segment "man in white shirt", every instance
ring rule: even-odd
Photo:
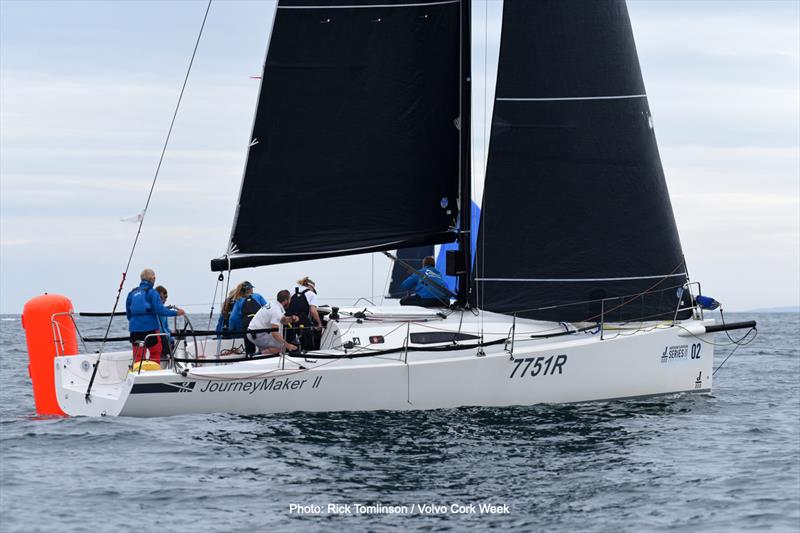
[[[260,353],[266,355],[280,353],[284,347],[290,352],[297,350],[297,346],[287,342],[281,332],[281,325],[298,319],[294,317],[285,317],[285,307],[289,304],[290,294],[286,289],[277,293],[277,303],[268,303],[258,311],[249,324],[248,331],[276,328],[276,331],[266,332],[248,333],[248,338],[260,349]]]

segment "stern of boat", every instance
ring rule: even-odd
[[[132,360],[131,352],[107,352],[101,357],[97,354],[86,354],[57,357],[54,361],[56,395],[60,407],[68,416],[117,416],[125,404],[134,382],[134,375],[129,371]],[[95,363],[99,365],[91,389],[91,393],[87,400],[87,392]]]

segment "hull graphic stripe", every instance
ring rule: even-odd
[[[179,382],[177,383],[146,383],[136,384],[132,387],[131,394],[169,393],[192,392],[196,382]]]

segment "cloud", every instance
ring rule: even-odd
[[[796,66],[800,53],[797,45],[800,28],[797,23],[800,12],[797,2],[741,1],[737,2],[697,1],[676,3],[672,0],[630,0],[628,4],[639,54],[661,53],[675,57],[700,54],[705,56],[736,57],[744,60],[760,60],[767,56],[784,57]]]
[[[74,297],[83,309],[97,310],[112,302],[137,229],[118,220],[143,208],[179,90],[198,14],[193,3],[158,4],[159,16],[154,17],[149,4],[51,4],[22,2],[4,6],[0,70],[0,292],[3,312],[15,312],[35,290],[61,291]],[[731,309],[798,303],[800,129],[798,5],[794,2],[661,2],[633,0],[629,6],[662,157],[691,274]],[[259,71],[274,4],[225,2],[216,4],[192,73],[131,268],[133,275],[146,266],[156,267],[176,301],[195,302],[212,298],[216,275],[208,271],[208,260],[223,251],[229,236],[259,85],[246,77]],[[379,256],[373,284],[371,256],[277,266],[234,273],[236,279],[250,278],[266,295],[308,272],[332,298],[381,292],[389,264]],[[480,195],[486,124],[490,124],[502,2],[474,2],[473,101],[475,192]],[[269,199],[265,197],[265,217],[271,216]]]

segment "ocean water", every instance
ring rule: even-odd
[[[148,419],[106,418],[37,419],[34,415],[23,332],[18,317],[4,316],[0,322],[0,532],[315,531],[464,530],[500,527],[528,531],[799,531],[800,523],[800,315],[793,314],[725,315],[729,321],[756,318],[760,336],[737,352],[716,375],[713,396],[690,395],[575,405],[441,410],[437,411],[309,414],[301,413],[262,416],[198,415]],[[80,326],[86,335],[103,331],[102,319],[81,319]],[[499,513],[481,512],[481,503],[508,506]],[[730,353],[731,347],[717,348],[716,365]],[[329,513],[328,504],[342,506]]]

